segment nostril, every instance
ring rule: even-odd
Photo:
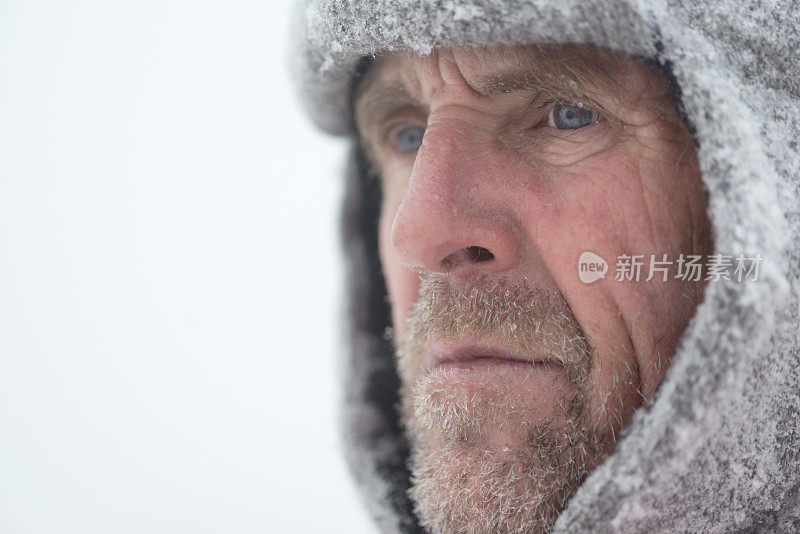
[[[477,246],[471,246],[459,250],[450,254],[441,261],[442,270],[448,271],[459,265],[488,261],[494,259],[494,254],[487,249]]]
[[[487,249],[479,246],[470,246],[465,249],[468,257],[471,261],[475,262],[479,262],[488,261],[494,258],[494,254]]]

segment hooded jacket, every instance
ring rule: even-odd
[[[351,104],[353,86],[365,58],[381,51],[408,49],[424,55],[435,48],[474,44],[579,43],[614,49],[658,65],[665,74],[682,118],[695,139],[718,254],[761,254],[757,281],[720,280],[708,284],[704,299],[679,342],[670,367],[652,402],[637,412],[620,437],[612,454],[585,480],[555,524],[555,532],[800,532],[800,2],[791,0],[312,0],[302,4],[297,31],[296,81],[311,118],[325,131],[354,139],[342,217],[347,277],[347,335],[344,429],[350,465],[372,513],[384,533],[421,532],[408,498],[407,448],[396,415],[398,380],[386,331],[391,321],[377,251],[377,220],[380,196],[356,145]]]

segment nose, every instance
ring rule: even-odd
[[[395,215],[391,235],[392,246],[402,262],[411,270],[466,275],[480,271],[485,274],[503,272],[516,266],[520,257],[519,229],[511,213],[508,188],[503,186],[502,153],[494,148],[485,133],[457,119],[435,121],[430,115],[422,145],[417,154],[408,187]]]

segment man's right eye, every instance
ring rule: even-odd
[[[425,130],[424,126],[405,124],[397,126],[393,129],[389,136],[390,143],[395,150],[404,154],[410,154],[414,153],[420,148]]]

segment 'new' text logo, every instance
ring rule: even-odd
[[[584,283],[592,283],[604,277],[608,270],[608,265],[604,259],[598,255],[591,252],[585,251],[580,255],[578,263],[578,272],[580,280]]]

